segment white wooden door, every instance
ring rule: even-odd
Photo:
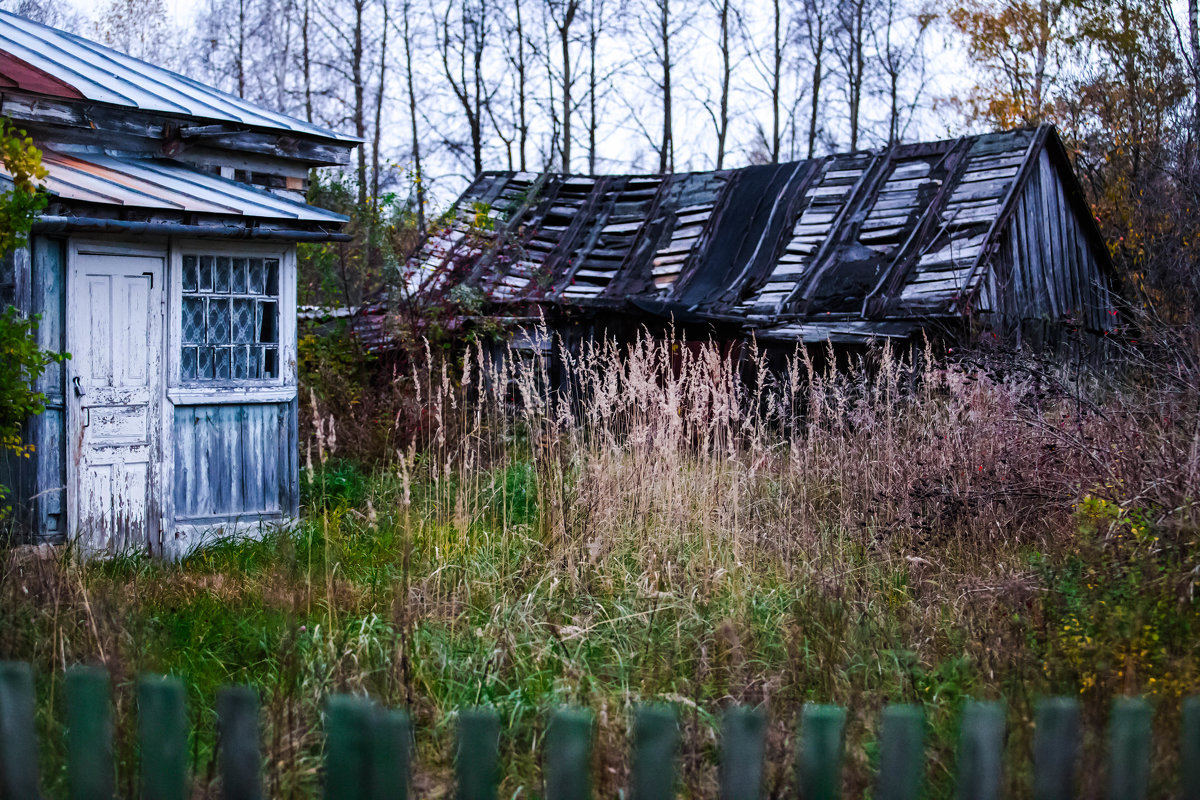
[[[73,254],[68,292],[68,421],[71,444],[68,489],[74,513],[70,528],[86,553],[158,549],[160,522],[158,476],[163,381],[162,374],[164,257],[86,252],[77,249]]]

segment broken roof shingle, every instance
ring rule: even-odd
[[[500,308],[521,302],[553,308],[627,309],[664,316],[734,322],[776,338],[822,339],[834,332],[850,338],[905,335],[930,318],[960,316],[982,289],[986,260],[1000,248],[1000,229],[1029,168],[1049,140],[1062,151],[1051,126],[1021,130],[732,170],[653,176],[584,177],[512,172],[484,173],[468,188],[443,226],[431,234],[409,265],[409,292],[454,279],[474,286]],[[1082,208],[1093,249],[1099,240],[1092,219]]]

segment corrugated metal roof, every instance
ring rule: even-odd
[[[62,200],[114,206],[300,222],[344,223],[348,218],[327,210],[304,204],[167,159],[120,157],[97,153],[65,153],[45,151],[42,160],[49,174],[44,182],[45,188]]]
[[[274,112],[181,75],[150,64],[78,36],[37,23],[15,14],[0,9],[0,51],[28,65],[75,90],[85,99],[144,111],[186,116],[350,142],[358,140],[280,113]],[[23,88],[45,93],[52,82],[40,82],[34,87],[17,82]],[[53,95],[69,97],[73,95],[51,91]]]

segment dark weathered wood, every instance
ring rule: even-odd
[[[1034,800],[1070,800],[1074,798],[1079,736],[1079,702],[1073,698],[1064,697],[1044,699],[1038,702],[1036,708],[1033,754],[1034,776]]]
[[[1180,800],[1200,800],[1200,695],[1185,698],[1181,706],[1180,747]]]
[[[178,679],[158,676],[145,676],[138,683],[138,720],[142,787],[141,795],[144,800],[185,800],[188,795],[188,726],[185,708],[185,693],[183,685]]]
[[[845,710],[837,706],[808,704],[803,707],[798,739],[797,762],[797,782],[802,800],[837,800],[841,795],[841,782]]]
[[[591,711],[562,709],[553,713],[546,734],[545,761],[545,788],[547,800],[587,800],[591,797],[590,778],[590,766],[593,717]]]
[[[365,698],[342,695],[329,697],[326,707],[325,797],[329,800],[366,800],[370,797],[371,771],[371,721],[376,708]]]
[[[677,716],[673,708],[666,706],[645,706],[636,711],[631,776],[631,791],[633,800],[669,800],[674,797],[676,760],[679,734]]]
[[[410,763],[410,750],[412,734],[409,718],[405,712],[377,709],[372,720],[373,724],[371,748],[371,778],[370,795],[373,800],[407,800],[409,785]]]
[[[766,719],[762,709],[739,706],[733,706],[724,711],[722,723],[722,747],[720,771],[720,797],[724,800],[760,800],[762,792]]]
[[[218,731],[219,736],[222,797],[226,800],[258,800],[262,797],[261,760],[259,739],[258,694],[248,686],[222,688],[217,697]]]
[[[1005,723],[1003,705],[993,702],[981,702],[972,700],[967,702],[962,718],[958,760],[957,795],[960,800],[997,800],[1000,796],[1003,771],[1002,761]]]
[[[111,800],[114,793],[114,773],[109,673],[102,668],[76,666],[68,670],[66,676],[67,728],[67,769],[69,790],[72,800]]]
[[[917,800],[921,795],[924,770],[924,715],[919,707],[908,705],[890,705],[881,714],[880,753],[875,795],[878,800]]]
[[[36,731],[34,720],[34,701],[32,673],[28,664],[20,662],[0,662],[0,798],[35,798],[39,796],[38,759]]]
[[[1109,798],[1113,800],[1145,800],[1148,794],[1151,742],[1152,708],[1146,700],[1141,698],[1117,698],[1113,704],[1109,731],[1110,763]]]
[[[492,709],[474,709],[460,712],[458,722],[456,762],[457,790],[457,800],[495,800],[497,784],[498,750],[500,730],[499,715]]]

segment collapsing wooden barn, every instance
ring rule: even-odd
[[[26,440],[35,447],[32,459],[0,458],[0,484],[9,487],[21,538],[36,542],[77,541],[86,552],[141,550],[172,558],[205,539],[294,518],[298,509],[296,329],[296,242],[339,239],[346,218],[304,203],[310,167],[346,163],[357,140],[278,114],[70,34],[0,11],[0,112],[30,134],[43,153],[49,204],[35,223],[29,245],[10,254],[0,269],[0,303],[40,317],[37,334],[41,348],[71,354],[68,361],[47,371],[36,387],[48,397],[46,412],[30,421]]]
[[[793,348],[797,342],[859,344],[881,339],[910,340],[924,335],[957,341],[985,336],[1014,345],[1041,344],[1073,331],[1101,337],[1113,329],[1109,256],[1055,129],[1037,128],[722,171],[655,176],[590,177],[504,172],[481,174],[460,198],[446,225],[432,232],[410,264],[406,285],[397,293],[411,300],[455,286],[478,293],[488,312],[523,326],[541,317],[566,340],[605,333],[620,337],[637,328],[673,325],[696,335],[755,337],[762,343]]]

